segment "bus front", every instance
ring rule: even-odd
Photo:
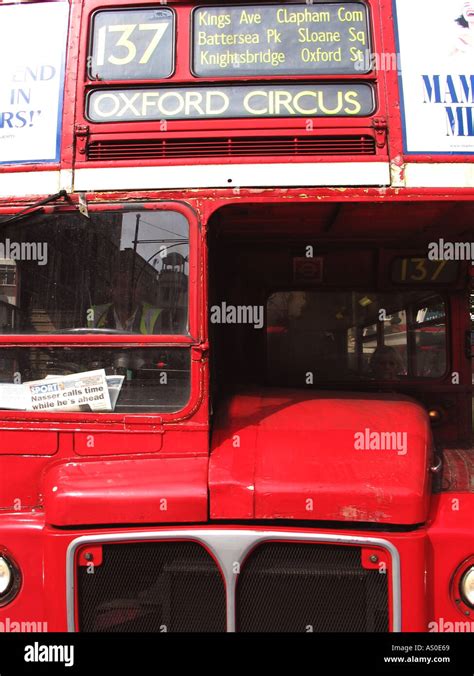
[[[370,57],[396,51],[392,4],[384,0],[350,2],[210,4],[176,0],[166,4],[120,0],[56,1],[0,5],[0,45],[9,44],[9,79],[21,83],[13,91],[2,82],[3,101],[13,96],[19,117],[0,117],[8,132],[0,137],[0,627],[13,631],[142,632],[355,632],[466,631],[472,627],[474,563],[472,541],[472,281],[470,259],[473,211],[472,171],[464,156],[417,156],[412,163],[403,143],[399,74]],[[14,49],[5,26],[23,27],[25,45],[34,45],[39,13],[43,18],[42,51]],[[21,113],[41,97],[42,104],[23,126]],[[439,102],[425,81],[425,110]]]

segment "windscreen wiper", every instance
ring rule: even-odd
[[[0,226],[14,223],[25,218],[36,214],[43,209],[42,207],[61,198],[68,199],[68,194],[66,190],[62,190],[57,193],[43,199],[29,206],[12,216],[4,220],[0,221]]]

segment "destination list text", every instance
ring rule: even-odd
[[[194,16],[194,51],[193,68],[196,75],[201,77],[210,76],[258,74],[315,74],[328,73],[347,74],[367,72],[365,53],[369,46],[369,37],[366,8],[360,3],[349,3],[339,5],[331,4],[310,8],[305,5],[294,5],[290,7],[264,6],[195,9]]]

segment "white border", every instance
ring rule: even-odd
[[[404,173],[403,186],[409,188],[474,188],[474,163],[407,163],[404,167]]]
[[[63,189],[68,192],[72,192],[72,179],[73,175],[72,170],[50,171],[41,171],[35,170],[26,172],[0,172],[0,198],[19,198],[31,196],[42,196],[56,193]]]
[[[239,164],[184,166],[88,169],[54,171],[0,172],[0,199],[50,195],[64,189],[68,192],[79,191],[152,190],[175,189],[259,187],[264,188],[293,187],[339,187],[354,186],[406,188],[474,188],[474,163],[408,163],[401,165],[378,162],[370,163],[356,162],[350,163]]]
[[[109,168],[105,169],[95,168],[75,170],[74,191],[141,190],[215,188],[259,187],[264,188],[289,187],[336,186],[390,186],[390,168],[388,162],[325,162],[323,163],[302,163],[222,164],[210,165]]]

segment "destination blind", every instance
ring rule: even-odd
[[[134,88],[121,90],[100,88],[91,92],[87,99],[87,118],[93,122],[131,122],[136,121],[241,118],[290,117],[358,117],[371,115],[374,111],[374,92],[371,83],[342,83],[338,85],[322,83],[316,86],[307,84],[295,85],[253,85],[186,87],[161,87],[141,89]]]
[[[349,75],[367,73],[367,55],[370,45],[367,6],[360,2],[343,3],[272,5],[258,5],[219,7],[200,7],[193,11],[193,73],[199,77],[227,77],[271,75]]]

